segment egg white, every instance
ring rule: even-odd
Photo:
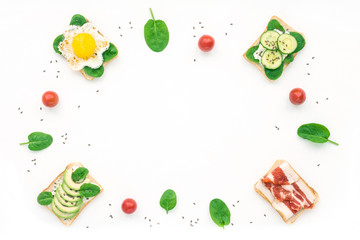
[[[108,40],[102,35],[100,33],[97,29],[92,23],[88,22],[82,26],[70,25],[65,31],[64,35],[64,39],[59,45],[59,50],[65,58],[66,58],[71,69],[75,71],[78,71],[82,69],[86,66],[90,67],[95,69],[100,67],[103,63],[103,59],[102,54],[104,52],[109,48],[110,44]],[[88,33],[94,38],[96,46],[94,54],[87,59],[79,58],[74,52],[72,47],[72,43],[75,36],[81,33]]]

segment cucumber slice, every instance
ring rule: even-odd
[[[278,39],[278,47],[280,52],[284,54],[290,54],[294,52],[297,47],[297,40],[292,35],[288,34],[285,33],[285,34],[280,35]]]
[[[283,60],[282,57],[281,53],[279,51],[275,51],[267,50],[263,53],[261,60],[262,65],[266,68],[269,69],[277,69],[281,65]]]
[[[278,32],[271,30],[262,34],[260,38],[260,42],[263,47],[269,50],[276,50],[277,48],[277,41],[280,35]]]

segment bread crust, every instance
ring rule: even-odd
[[[275,209],[279,214],[282,218],[285,223],[290,224],[291,224],[297,220],[298,218],[306,209],[302,209],[292,216],[290,218],[286,219],[285,215],[280,211],[276,209]],[[315,196],[315,199],[313,204],[314,206],[318,203],[319,199],[319,196],[317,192],[304,181],[300,175],[294,170],[290,164],[289,165],[290,167],[299,177],[312,192]],[[254,186],[255,191],[267,201],[271,206],[272,204],[272,203],[261,190],[256,187],[256,186],[260,181],[260,185],[261,184],[260,180],[256,182]],[[270,169],[264,176],[265,176],[271,173],[272,171],[283,163],[288,162],[284,160],[277,160]]]
[[[60,218],[54,214],[65,226],[70,226],[75,220],[79,215],[84,208],[100,194],[103,190],[102,186],[89,174],[86,177],[90,179],[91,183],[98,185],[100,187],[100,191],[99,194],[93,197],[88,201],[82,205],[82,206],[78,212],[73,218],[66,220]],[[74,162],[66,166],[65,170],[59,174],[50,184],[48,184],[50,185],[41,192],[47,191],[52,192],[57,186],[56,182],[63,178],[64,173],[66,169],[71,169],[73,166],[82,167],[84,166],[82,164],[78,162]],[[50,205],[44,206],[53,213],[51,208]]]
[[[272,80],[267,77],[264,70],[263,66],[261,64],[253,62],[246,57],[246,55],[247,49],[243,55],[243,56],[246,60],[257,67],[268,80],[272,81],[276,81],[277,80]],[[295,31],[292,27],[291,27],[281,19],[280,18],[276,16],[272,16],[270,20],[275,19],[283,26],[285,30],[290,31]],[[259,44],[261,35],[261,33],[259,37],[248,49],[254,46]],[[306,40],[304,34],[300,32],[296,31],[296,32],[297,32],[302,35],[305,40],[305,46],[306,44]],[[284,70],[290,63],[285,63],[283,69]],[[293,53],[294,59],[298,53],[298,52],[294,54]],[[265,33],[267,30],[267,26],[264,31]]]

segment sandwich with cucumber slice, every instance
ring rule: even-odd
[[[103,189],[99,183],[94,180],[94,178],[89,175],[89,171],[81,163],[75,162],[77,163],[72,163],[67,166],[64,171],[57,176],[50,185],[39,194],[37,200],[39,204],[44,206],[54,213],[61,221],[64,225],[69,226],[71,225],[80,213],[97,195],[103,191]]]
[[[274,15],[270,20],[264,32],[243,55],[246,60],[253,64],[270,80],[277,80],[282,74],[283,70],[287,67],[289,63],[293,61],[298,52],[305,46],[305,39],[302,33],[297,32],[282,20]]]

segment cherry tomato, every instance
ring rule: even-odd
[[[295,88],[290,92],[289,97],[290,101],[295,105],[299,105],[305,102],[306,98],[306,95],[304,90],[300,88]]]
[[[201,37],[200,38],[198,42],[198,45],[201,50],[205,52],[207,52],[213,49],[215,42],[214,38],[209,35],[204,35]]]
[[[42,97],[42,101],[45,106],[50,107],[54,107],[58,104],[59,100],[59,98],[57,94],[58,93],[56,93],[52,91],[48,91],[44,93]]]
[[[135,212],[137,208],[137,204],[136,201],[130,198],[124,200],[121,207],[122,207],[123,212],[127,214],[131,214]]]

